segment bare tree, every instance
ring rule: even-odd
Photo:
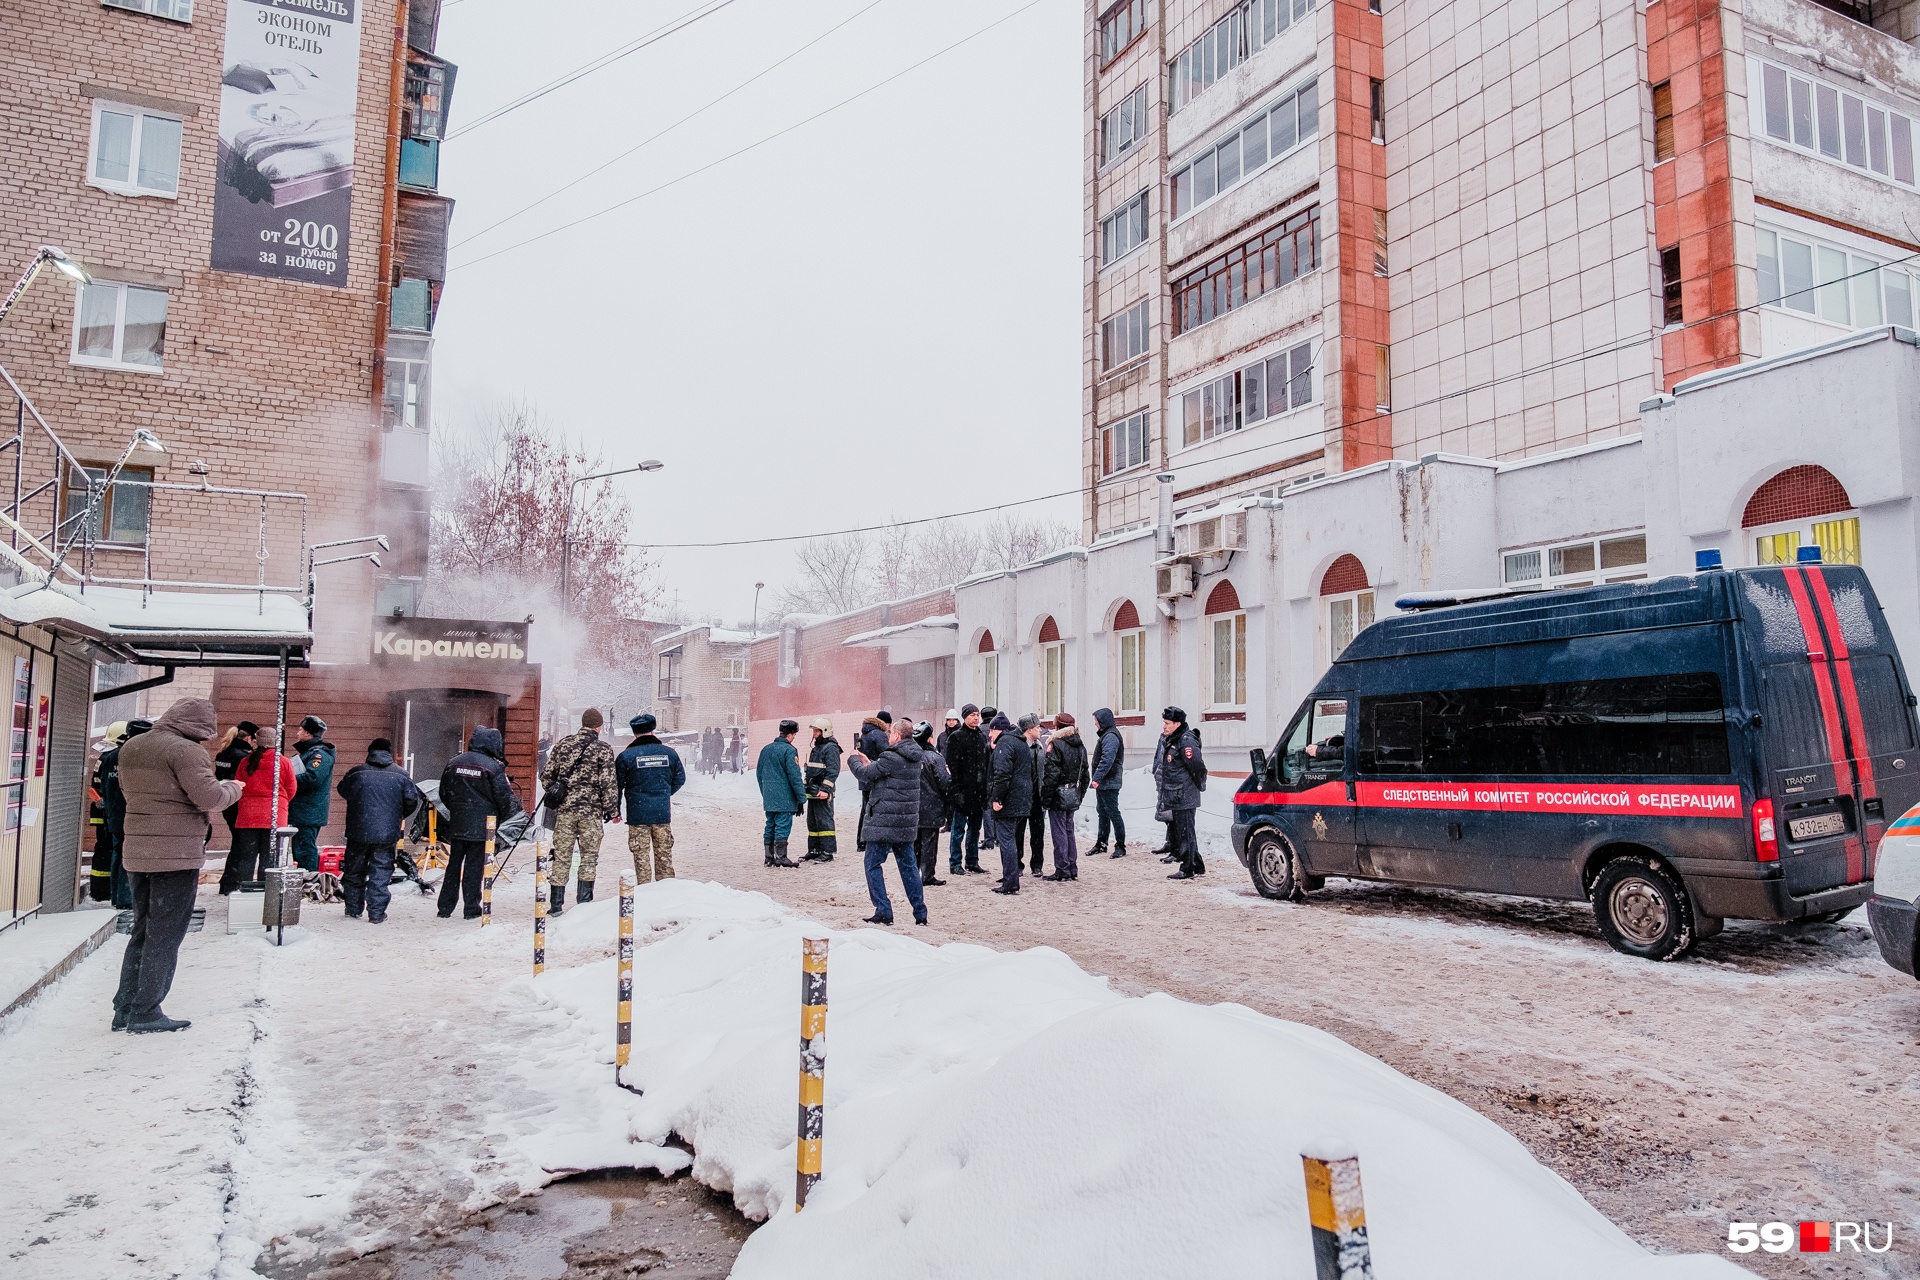
[[[776,600],[776,615],[794,612],[840,614],[863,607],[874,599],[868,573],[870,550],[865,534],[808,539],[797,548],[798,579],[783,589]]]
[[[878,600],[893,600],[913,595],[920,589],[917,572],[919,526],[894,524],[879,532],[873,539],[873,553],[870,574],[871,592]]]
[[[787,612],[840,613],[949,586],[981,570],[1015,568],[1075,542],[1074,530],[1062,522],[1001,517],[981,530],[950,519],[911,525],[894,524],[875,534],[851,534],[810,539],[798,547],[798,578],[775,598],[775,616]]]
[[[982,551],[980,568],[1005,570],[1017,568],[1054,551],[1077,544],[1077,536],[1074,530],[1063,522],[1036,518],[1024,518],[1002,513],[982,530]]]
[[[959,582],[977,571],[981,556],[981,538],[976,530],[954,520],[942,520],[921,527],[915,550],[915,567],[919,588],[923,590]]]

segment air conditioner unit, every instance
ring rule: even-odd
[[[1235,511],[1193,522],[1179,528],[1177,544],[1182,555],[1209,556],[1244,549],[1246,542],[1246,517],[1244,511]]]
[[[1171,563],[1156,566],[1156,595],[1162,599],[1176,599],[1191,596],[1194,591],[1194,578],[1192,566],[1184,563]]]

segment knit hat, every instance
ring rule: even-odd
[[[998,714],[998,709],[992,706],[981,707],[980,713],[983,719],[990,723],[995,719]]]
[[[831,718],[826,716],[817,716],[809,722],[810,727],[821,732],[830,734],[833,730],[833,722]]]
[[[300,728],[304,731],[317,736],[325,733],[328,727],[325,721],[316,716],[308,715],[300,722]]]
[[[394,748],[390,739],[382,737],[374,739],[369,743],[368,750],[369,755],[375,752],[386,752],[390,754]]]
[[[257,736],[261,728],[253,722],[246,720],[240,720],[235,726],[239,731],[249,737]]]
[[[1188,717],[1184,710],[1176,706],[1168,706],[1163,711],[1161,719],[1185,723]]]
[[[1030,712],[1022,716],[1018,723],[1018,728],[1022,734],[1040,725],[1040,719],[1038,714]]]
[[[978,713],[980,709],[974,704],[968,703],[961,706],[960,711],[960,717],[963,719],[968,716]]]
[[[1071,714],[1064,711],[1056,714],[1055,719],[1055,728],[1061,728],[1072,727],[1076,725],[1076,720]]]
[[[1003,714],[996,714],[989,726],[989,729],[1004,732],[1012,730],[1015,725]]]
[[[893,724],[893,718],[889,711],[883,710],[876,712],[874,718],[889,725]]]
[[[657,726],[657,719],[653,714],[643,713],[630,718],[629,726],[635,735],[652,734]]]
[[[934,732],[932,724],[926,721],[921,721],[916,726],[913,732],[913,736],[916,741],[924,743],[930,741]]]
[[[784,719],[779,722],[778,733],[782,737],[799,732],[799,726],[796,721],[789,719]]]
[[[128,722],[127,721],[124,739],[128,739],[145,733],[152,729],[154,723],[146,719],[136,719]]]
[[[963,718],[958,708],[949,708],[944,719],[950,721],[959,721]]]
[[[597,708],[589,707],[582,712],[580,724],[583,729],[587,728],[598,729],[604,724],[602,714]]]

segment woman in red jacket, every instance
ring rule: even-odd
[[[277,732],[269,727],[259,733],[253,751],[235,765],[234,779],[244,785],[234,826],[232,846],[218,887],[221,895],[229,895],[239,883],[259,880],[261,866],[269,852],[272,828],[286,825],[290,801],[295,790],[296,778],[293,763],[277,751]],[[272,813],[275,772],[279,775],[278,812]]]

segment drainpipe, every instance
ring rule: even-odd
[[[1172,555],[1175,551],[1173,482],[1175,478],[1172,472],[1161,472],[1154,477],[1158,484],[1157,499],[1157,514],[1155,530],[1155,548],[1157,555],[1163,557]]]
[[[396,244],[398,167],[401,142],[401,122],[407,46],[409,0],[397,0],[391,58],[382,206],[375,316],[376,343],[372,373],[371,398],[375,425],[380,428],[369,441],[369,453],[377,469],[380,462],[380,435],[384,432],[383,406]]]

